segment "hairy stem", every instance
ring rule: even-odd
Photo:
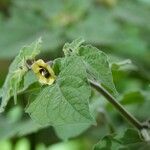
[[[128,120],[131,124],[139,130],[141,131],[143,128],[147,128],[144,126],[142,126],[144,125],[140,122],[131,114],[115,99],[109,92],[104,89],[101,85],[94,81],[89,80],[90,83],[92,87],[93,87],[105,97],[116,109],[120,112],[122,116]]]

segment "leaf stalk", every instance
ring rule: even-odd
[[[147,124],[147,126],[142,123],[139,121],[130,113],[115,99],[117,98],[115,98],[103,87],[98,83],[94,81],[90,80],[89,81],[90,83],[93,88],[94,88],[100,93],[114,106],[126,120],[127,120],[135,127],[139,130],[141,131],[142,130],[147,128],[147,129],[149,128]]]

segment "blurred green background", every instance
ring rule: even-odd
[[[43,41],[42,47],[43,51],[41,57],[47,60],[53,59],[62,56],[62,48],[65,42],[70,42],[76,38],[83,37],[87,43],[94,45],[109,55],[109,59],[112,69],[114,81],[119,94],[118,100],[133,114],[139,119],[143,121],[149,118],[150,114],[149,108],[150,106],[150,0],[0,0],[0,86],[2,86],[8,71],[8,67],[12,60],[17,54],[22,46],[29,44],[41,36]],[[97,119],[98,125],[90,127],[81,134],[68,141],[64,142],[59,138],[53,128],[49,127],[39,130],[39,127],[30,120],[27,114],[24,113],[23,109],[27,103],[26,96],[24,95],[19,97],[19,106],[14,106],[13,102],[10,102],[5,113],[0,115],[0,149],[3,150],[44,150],[48,148],[50,150],[86,150],[91,149],[92,145],[96,143],[102,137],[107,134],[117,131],[121,131],[129,126],[111,106],[102,97],[94,96],[95,99],[99,99],[100,103],[99,107],[97,109]]]

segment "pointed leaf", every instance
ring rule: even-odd
[[[24,85],[25,86],[23,82],[24,77],[28,70],[26,66],[25,61],[28,59],[34,59],[36,55],[38,55],[40,52],[40,47],[41,39],[40,39],[28,46],[23,47],[20,52],[16,57],[10,66],[8,75],[7,76],[4,84],[1,90],[2,90],[2,95],[1,93],[2,99],[2,101],[0,107],[0,112],[4,111],[4,107],[6,106],[8,102],[12,95],[13,97],[14,95],[15,102],[17,98],[17,92],[18,92],[24,89]]]
[[[114,85],[112,75],[111,70],[109,66],[109,62],[108,62],[106,54],[98,49],[92,46],[88,45],[89,46],[81,46],[78,51],[79,51],[79,56],[81,56],[84,61],[84,62],[86,66],[87,70],[91,76],[95,79],[96,79],[97,82],[101,84],[115,95],[117,94],[117,92]]]
[[[89,85],[87,82],[86,71],[82,62],[78,57],[66,57],[62,62],[61,68],[60,69],[61,71],[54,85],[46,87],[29,106],[26,111],[30,114],[31,118],[35,120],[37,122],[42,125],[51,125],[56,126],[58,125],[73,124],[78,122],[83,123],[90,122],[94,121],[90,114],[88,102],[91,92]]]

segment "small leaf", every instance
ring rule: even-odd
[[[120,144],[120,142],[115,139],[114,139],[112,135],[107,135],[109,136],[105,136],[102,140],[99,141],[101,142],[99,142],[94,146],[94,150],[120,150],[116,148],[119,148]]]
[[[17,93],[22,90],[23,90],[25,86],[23,81],[24,77],[28,70],[26,66],[25,61],[28,59],[34,59],[40,52],[41,39],[40,39],[28,46],[23,47],[20,52],[16,57],[10,66],[8,75],[7,76],[4,84],[2,88],[2,95],[1,93],[2,98],[2,102],[0,108],[0,112],[4,111],[4,107],[6,106],[8,102],[12,95],[13,97],[14,95],[15,103],[17,100]]]
[[[117,135],[111,135],[105,136],[102,140],[101,139],[99,143],[94,146],[94,150],[136,150],[134,149],[146,150],[150,149],[150,142],[146,142],[142,139],[141,138],[141,137],[138,132],[139,131],[137,131],[133,129],[127,129],[129,130],[125,131],[124,135],[121,137],[120,138],[120,133]]]
[[[88,45],[89,46],[81,46],[79,49],[79,56],[81,56],[84,61],[85,64],[88,72],[92,78],[96,80],[99,84],[101,84],[107,89],[113,93],[115,95],[117,95],[117,92],[114,85],[112,75],[111,70],[109,66],[109,62],[108,62],[106,54],[98,49],[92,46]]]
[[[135,143],[142,142],[142,141],[141,137],[137,131],[132,129],[130,129],[126,130],[127,131],[123,134],[125,135],[119,140],[121,140],[123,144],[131,144]]]
[[[64,51],[65,56],[69,56],[73,54],[77,54],[77,51],[79,47],[84,41],[84,39],[83,38],[79,38],[75,40],[71,43],[66,43],[63,48],[63,53]]]
[[[78,122],[83,123],[93,122],[93,119],[90,114],[89,110],[88,101],[91,94],[91,90],[87,81],[86,71],[82,62],[78,57],[73,56],[71,57],[67,57],[64,59],[62,59],[61,67],[60,70],[61,70],[57,78],[56,83],[50,86],[47,86],[28,107],[26,111],[30,114],[31,118],[35,120],[38,123],[42,125],[51,125],[56,126],[68,124],[74,124]]]

